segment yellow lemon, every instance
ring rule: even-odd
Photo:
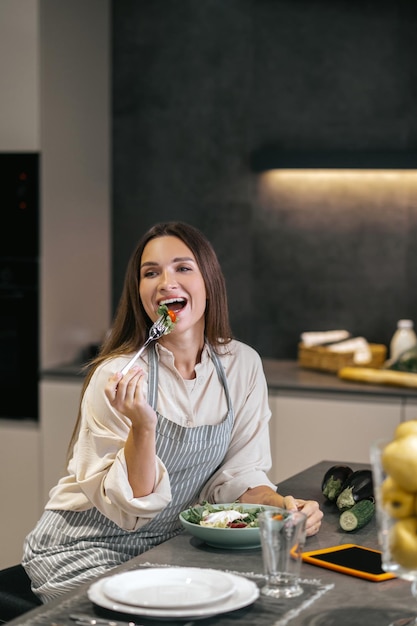
[[[417,419],[415,420],[410,420],[402,422],[396,427],[394,435],[394,439],[399,439],[406,436],[413,435],[417,435]]]
[[[388,476],[383,483],[381,487],[381,498],[384,508],[391,517],[396,518],[403,518],[413,516],[416,511],[416,496],[406,491],[399,486],[391,476]]]
[[[383,467],[386,473],[392,477],[399,486],[406,491],[413,493],[417,493],[417,434],[407,436],[394,440],[385,446],[381,458]]]
[[[397,521],[392,528],[390,534],[390,547],[392,558],[401,566],[407,569],[417,569],[417,517],[411,517]]]

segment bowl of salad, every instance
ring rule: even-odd
[[[261,544],[258,520],[258,515],[264,510],[276,510],[277,514],[281,514],[283,510],[276,507],[264,505],[236,503],[214,504],[204,503],[200,506],[192,507],[180,513],[179,518],[182,525],[191,534],[213,547],[232,549],[244,549],[259,548]]]

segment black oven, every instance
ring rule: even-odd
[[[3,225],[0,229],[0,419],[38,419],[39,349],[39,155],[35,153],[0,153],[0,199]]]

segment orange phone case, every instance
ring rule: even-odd
[[[393,573],[389,572],[375,573],[371,571],[367,571],[365,567],[361,566],[355,567],[352,564],[348,566],[335,562],[327,561],[320,559],[320,555],[326,555],[328,558],[331,557],[331,553],[342,553],[345,549],[356,548],[364,552],[365,557],[367,552],[375,553],[381,555],[381,551],[354,544],[345,544],[311,551],[302,552],[302,560],[313,565],[329,569],[341,573],[366,579],[373,582],[379,582],[397,577]]]

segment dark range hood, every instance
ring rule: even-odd
[[[253,151],[250,158],[251,171],[258,172],[274,169],[365,169],[402,170],[417,169],[417,151],[351,151],[347,150],[329,151],[294,151],[283,150],[272,144]]]

